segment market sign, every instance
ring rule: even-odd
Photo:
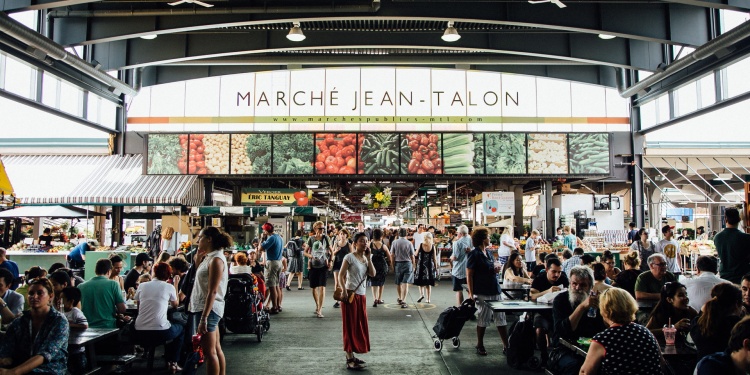
[[[363,131],[398,132],[483,132],[487,131],[538,132],[597,132],[630,131],[629,101],[620,97],[614,88],[548,78],[504,73],[450,69],[402,67],[351,67],[270,71],[205,78],[153,86],[141,90],[128,109],[127,130],[143,132],[294,132],[308,131],[351,132]]]
[[[515,214],[515,197],[513,192],[482,192],[482,208],[484,216],[511,216]]]
[[[363,221],[362,218],[362,214],[360,213],[341,213],[341,220],[345,222],[358,222]]]
[[[268,188],[270,189],[254,188],[243,188],[241,196],[241,205],[262,205],[266,206],[273,205],[298,206],[308,206],[309,202],[309,198],[313,193],[309,190],[281,189]]]

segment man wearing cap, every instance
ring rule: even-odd
[[[662,227],[662,231],[664,238],[656,244],[654,248],[656,253],[662,253],[666,258],[667,265],[665,271],[673,273],[677,278],[681,273],[680,247],[679,243],[674,238],[673,227],[666,225]]]
[[[282,262],[283,240],[278,234],[274,233],[274,229],[273,225],[269,223],[265,223],[262,227],[265,239],[259,246],[258,251],[266,253],[266,262],[265,277],[266,285],[270,295],[271,313],[273,314],[281,312],[280,304],[281,302],[281,289],[279,285],[280,275],[282,268]]]
[[[152,264],[153,260],[148,253],[143,252],[137,255],[135,261],[135,266],[127,274],[124,283],[124,287],[127,292],[131,288],[135,289],[136,287],[137,281],[141,274],[148,273],[151,271]]]
[[[740,217],[739,211],[735,208],[731,207],[724,210],[726,228],[719,233],[714,238],[714,242],[721,261],[719,270],[721,278],[739,284],[743,276],[750,271],[750,238],[750,234],[741,232],[738,228]]]

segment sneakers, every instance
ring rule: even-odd
[[[379,302],[375,301],[372,306],[372,307],[376,307],[374,308],[378,307],[378,303]]]
[[[335,308],[340,308],[340,304],[338,301],[332,306]]]

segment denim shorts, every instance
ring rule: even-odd
[[[216,331],[219,322],[221,318],[220,316],[213,311],[212,310],[207,320],[207,330],[208,332],[212,332]]]

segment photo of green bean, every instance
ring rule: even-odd
[[[610,174],[610,169],[609,135],[605,133],[598,133],[582,134],[569,134],[569,151],[570,173],[577,174]]]

